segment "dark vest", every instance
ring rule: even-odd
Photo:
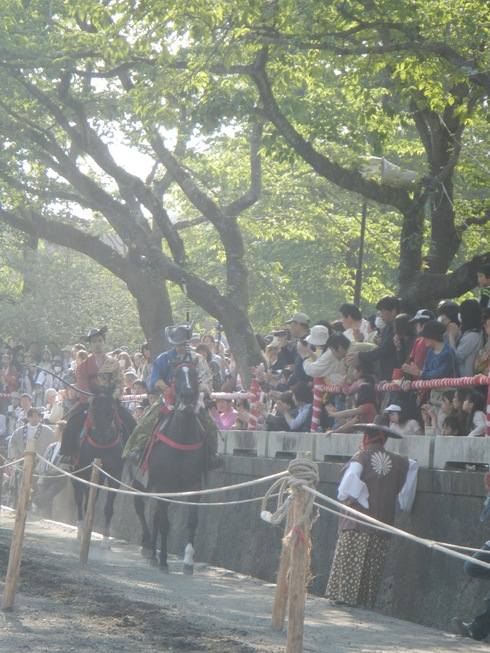
[[[369,493],[369,509],[367,510],[353,500],[347,499],[346,504],[378,520],[390,525],[394,524],[398,494],[404,485],[406,480],[409,464],[408,458],[385,450],[381,443],[374,443],[367,446],[366,450],[360,451],[354,455],[350,462],[359,462],[363,468],[360,479],[367,485]],[[348,530],[355,530],[365,532],[373,532],[373,527],[358,523],[341,517],[339,525],[339,531]]]

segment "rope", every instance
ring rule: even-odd
[[[25,458],[24,457],[14,461],[10,461],[0,466],[0,469],[4,469],[10,467],[10,466],[14,466],[14,467],[25,460]]]
[[[291,505],[297,497],[298,490],[313,486],[319,481],[318,465],[310,459],[297,458],[291,462],[288,468],[289,477],[276,481],[265,495],[262,503],[261,518],[265,521],[274,525],[279,525],[286,516]],[[310,519],[314,503],[314,496],[310,494],[307,498],[302,515],[297,518],[290,531],[285,537],[285,545],[293,545],[299,538],[304,539],[304,532],[303,528],[306,521]],[[272,513],[266,510],[267,504],[272,494],[279,487],[277,507],[276,511]],[[319,515],[315,515],[310,526],[311,527],[316,520]],[[289,490],[289,494],[284,501],[285,492]]]
[[[490,385],[490,377],[485,375],[476,375],[470,377],[448,378],[412,381],[411,388],[416,390],[423,389],[446,388],[451,388],[464,386],[481,385]],[[381,383],[375,386],[376,390],[381,392],[388,391],[399,390],[400,386],[395,382]],[[331,385],[324,385],[322,389],[326,392],[338,393],[342,392],[341,386]]]
[[[450,545],[433,540],[422,538],[382,522],[376,519],[358,511],[323,494],[304,484],[302,489],[336,507],[340,510],[336,513],[354,521],[361,521],[376,526],[377,529],[389,534],[396,535],[422,545],[426,547],[446,554],[461,560],[466,561],[470,560],[474,563],[490,570],[490,564],[450,549],[454,545]],[[318,503],[319,508],[332,512],[332,510]]]

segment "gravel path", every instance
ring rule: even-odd
[[[170,558],[170,575],[163,575],[145,562],[136,547],[116,541],[111,551],[103,551],[93,540],[88,565],[79,565],[79,542],[72,527],[42,520],[28,523],[20,579],[13,611],[0,612],[1,653],[20,653],[24,651],[59,653],[97,651],[101,653],[203,652],[224,653],[283,653],[286,649],[286,634],[270,631],[270,616],[274,599],[274,586],[236,573],[198,563],[193,577],[183,576],[176,558]],[[338,653],[352,652],[381,653],[386,651],[432,653],[488,651],[487,645],[388,617],[369,611],[335,606],[318,597],[307,597],[304,652]],[[0,581],[2,594],[14,515],[3,508],[0,514]]]

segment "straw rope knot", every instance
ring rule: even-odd
[[[265,521],[274,525],[279,525],[285,518],[300,489],[305,485],[313,487],[319,482],[318,464],[310,459],[297,458],[291,462],[288,468],[289,476],[277,480],[271,487],[264,496],[262,503],[261,518]],[[311,518],[314,502],[314,496],[308,492],[305,503],[303,515],[293,523],[290,531],[285,537],[285,544],[293,544],[299,540],[303,541],[305,537],[304,523]],[[272,513],[266,509],[269,498],[278,489],[277,509]],[[312,520],[313,524],[317,517]]]

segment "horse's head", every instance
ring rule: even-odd
[[[91,401],[91,406],[90,410],[91,416],[91,433],[94,440],[101,444],[110,442],[117,438],[117,432],[115,420],[117,412],[115,401],[113,396],[114,386],[109,387],[93,387],[94,395]]]
[[[174,364],[174,385],[175,407],[178,409],[195,409],[199,398],[199,380],[196,365],[190,361],[176,361]]]

